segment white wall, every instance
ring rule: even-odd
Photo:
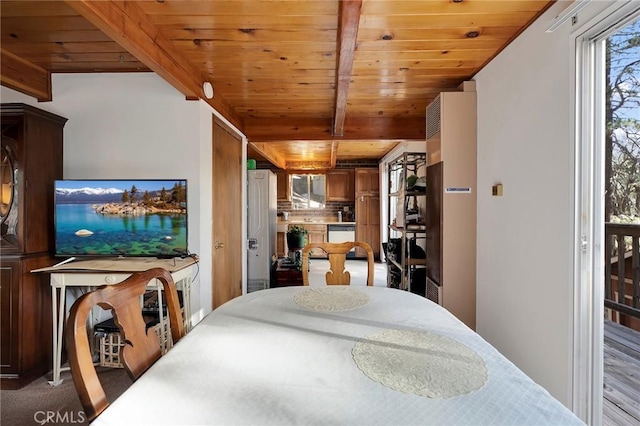
[[[212,109],[203,101],[187,101],[184,96],[163,80],[153,73],[103,74],[53,74],[53,102],[38,103],[35,99],[4,87],[0,90],[1,102],[23,102],[68,118],[64,131],[64,178],[184,178],[188,179],[189,229],[188,245],[190,251],[200,255],[199,272],[193,285],[192,302],[195,322],[211,310],[211,172]]]
[[[566,1],[551,8],[476,76],[478,99],[478,189],[477,286],[477,331],[512,361],[563,403],[571,408],[573,357],[574,283],[573,266],[575,216],[574,160],[575,34],[569,22],[550,34],[545,31],[548,24],[567,5]],[[578,16],[580,22],[586,22],[586,15],[603,6],[601,2],[594,2]],[[498,183],[504,184],[504,197],[491,197],[491,186]]]

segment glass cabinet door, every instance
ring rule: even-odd
[[[2,244],[13,246],[17,245],[18,206],[17,175],[17,165],[16,152],[17,144],[15,140],[7,136],[3,135],[0,156],[0,233]]]

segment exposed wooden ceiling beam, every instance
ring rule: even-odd
[[[246,134],[249,140],[253,142],[309,140],[420,140],[426,140],[425,129],[425,117],[415,116],[407,117],[346,117],[345,122],[345,130],[342,138],[332,136],[330,119],[319,118],[315,119],[245,119]]]
[[[337,156],[339,143],[338,141],[332,141],[331,144],[330,164],[331,168],[335,168],[337,160]]]
[[[338,50],[338,68],[336,72],[335,107],[333,130],[333,136],[343,136],[344,124],[350,80],[352,73],[353,63],[362,4],[362,0],[341,0],[339,6]]]
[[[287,169],[287,164],[284,158],[281,157],[273,148],[268,146],[268,144],[264,143],[256,143],[250,142],[250,144],[253,148],[256,151],[266,159],[273,164],[282,169]]]
[[[240,130],[243,130],[242,120],[224,100],[214,94],[213,99],[207,99],[204,95],[202,85],[207,79],[196,66],[191,63],[152,22],[136,2],[120,1],[66,0],[66,3],[121,46],[183,94],[189,99],[201,98],[215,109]]]
[[[0,83],[5,86],[21,92],[27,95],[35,97],[40,101],[52,101],[51,74],[47,70],[29,61],[0,48],[0,62],[2,66],[0,69]]]

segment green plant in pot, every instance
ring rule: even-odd
[[[300,250],[306,246],[308,239],[308,230],[301,225],[289,225],[287,233],[287,245],[290,250]]]

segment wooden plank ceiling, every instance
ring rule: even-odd
[[[472,77],[553,2],[545,0],[281,0],[257,0],[21,1],[1,0],[1,83],[42,100],[51,100],[51,73],[155,72],[190,99],[203,98],[249,137],[249,157],[268,160],[279,167],[290,169],[325,169],[334,167],[337,161],[381,158],[400,141],[425,140],[425,108],[439,92],[453,90]],[[206,100],[201,86],[206,80],[214,86],[214,98]]]

